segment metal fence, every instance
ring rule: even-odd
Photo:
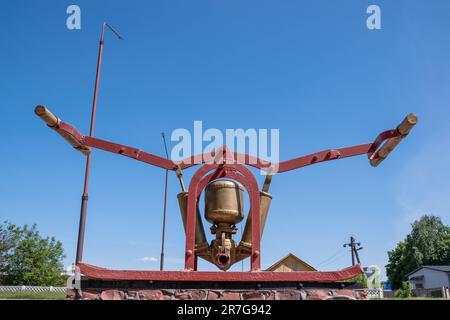
[[[391,290],[384,290],[383,293],[383,297],[386,298],[394,298],[395,296],[395,291]]]
[[[29,292],[32,293],[43,293],[52,292],[61,293],[65,293],[67,289],[66,287],[58,287],[48,286],[46,287],[42,286],[0,286],[0,292],[17,293]]]
[[[450,299],[450,292],[449,288],[443,287],[439,288],[425,289],[413,289],[413,297],[417,297],[436,298],[441,298]],[[395,291],[391,290],[384,290],[383,294],[385,299],[386,298],[394,298],[395,296]]]
[[[371,299],[381,299],[384,297],[383,290],[384,289],[371,289],[365,288],[367,289],[359,289],[356,291],[361,291],[367,293],[368,298]]]
[[[419,289],[413,289],[414,295],[414,296],[419,297],[438,298],[442,298],[449,299],[450,295],[449,288],[443,287],[439,288]]]

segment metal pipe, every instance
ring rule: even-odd
[[[83,194],[82,197],[80,213],[79,231],[78,236],[77,246],[76,259],[76,263],[81,262],[83,251],[84,244],[85,226],[87,209],[88,195]]]
[[[167,203],[168,183],[168,171],[166,168],[165,173],[165,182],[164,203],[163,215],[162,234],[161,246],[160,265],[160,270],[163,271],[164,267],[164,256],[165,236],[166,216]],[[168,153],[167,146],[164,133],[161,133],[161,134],[163,141],[165,150],[166,158],[169,158]]]
[[[179,180],[182,191],[183,192],[187,192],[187,190],[183,180],[183,174],[181,169],[179,165],[177,166],[176,167],[176,171],[175,169],[177,177]]]
[[[269,175],[266,175],[265,181],[263,186],[262,191],[268,193],[272,179],[272,175],[271,174],[267,174]]]
[[[77,263],[82,261],[84,241],[85,227],[86,217],[87,213],[88,195],[89,177],[91,158],[91,153],[88,153],[87,155],[85,171],[83,192],[82,197],[80,215],[78,236],[76,258],[75,262]],[[123,39],[110,25],[105,22],[102,25],[102,29],[99,46],[96,75],[95,79],[93,100],[92,107],[90,126],[90,134],[91,138],[94,134],[94,131],[96,114],[98,93],[102,58],[103,49],[104,41],[104,37],[105,27],[109,28],[121,41]]]

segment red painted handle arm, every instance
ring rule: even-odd
[[[42,105],[38,105],[35,109],[35,114],[43,120],[47,125],[49,127],[54,130],[66,140],[70,144],[76,149],[86,155],[90,153],[90,149],[82,144],[81,140],[83,136],[74,128],[69,125],[66,125],[67,127],[66,129],[61,129],[61,126],[64,126],[65,124],[58,118]]]
[[[132,158],[136,160],[144,162],[164,169],[171,170],[176,170],[176,164],[172,161],[165,158],[160,157],[156,155],[139,150],[139,149],[123,145],[92,137],[88,136],[84,136],[82,141],[83,145],[115,153]]]
[[[411,114],[407,116],[403,122],[395,129],[386,131],[380,134],[373,143],[369,143],[355,146],[326,150],[274,164],[255,157],[230,151],[226,146],[222,147],[218,152],[223,154],[221,161],[225,162],[229,160],[264,170],[269,171],[276,167],[278,173],[289,171],[317,163],[366,154],[369,156],[371,164],[374,166],[378,165],[409,132],[417,121],[417,117]],[[167,170],[176,170],[177,164],[171,160],[131,147],[88,136],[84,136],[75,128],[69,124],[61,121],[44,107],[39,106],[35,109],[35,113],[53,129],[66,139],[69,143],[77,149],[86,154],[90,152],[90,148],[95,148],[129,157]],[[182,170],[199,164],[207,163],[206,159],[211,159],[211,154],[201,154],[203,155],[192,156],[182,160],[179,165]]]
[[[386,141],[381,145],[382,141],[374,148],[372,153],[369,153],[370,164],[375,167],[379,165],[397,146],[409,133],[416,124],[417,124],[418,120],[417,116],[414,114],[408,114],[405,118],[397,127],[394,131],[396,134],[384,140]],[[379,144],[382,146],[378,149]]]
[[[369,156],[370,164],[375,167],[383,161],[388,155],[412,129],[418,120],[416,115],[409,113],[396,129],[386,131],[379,134],[373,143],[371,143],[355,146],[332,150],[327,150],[301,157],[279,163],[279,168],[278,172],[284,172],[320,162],[367,154]]]
[[[62,121],[47,109],[43,106],[40,105],[35,108],[35,113],[51,128],[57,132],[72,145],[72,146],[86,155],[90,152],[90,147],[123,155],[164,169],[175,170],[175,165],[172,161],[140,150],[135,148],[110,142],[92,137],[82,135],[76,128],[69,124]]]

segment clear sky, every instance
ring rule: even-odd
[[[371,142],[379,132],[393,128],[410,112],[418,114],[420,123],[381,166],[373,169],[365,156],[325,163],[274,176],[271,189],[273,201],[262,242],[262,265],[267,267],[290,251],[322,271],[350,266],[350,253],[341,246],[353,234],[363,245],[361,258],[364,265],[386,265],[388,251],[408,233],[411,221],[426,213],[434,213],[450,224],[450,176],[448,166],[450,155],[450,2],[446,0],[262,1],[4,1],[0,10],[0,71],[0,103],[3,121],[0,130],[2,136],[0,194],[0,218],[18,224],[37,224],[44,235],[53,235],[63,242],[67,254],[66,267],[74,260],[85,161],[82,155],[74,151],[56,134],[47,129],[32,112],[36,104],[43,104],[84,133],[88,132],[100,28],[103,21],[109,22],[123,34],[125,41],[119,42],[108,32],[106,38],[95,136],[164,155],[160,132],[170,133],[177,128],[193,129],[194,120],[202,120],[204,128],[275,128],[280,130],[280,158],[284,160],[324,149]],[[127,158],[95,150],[93,155],[84,262],[112,268],[157,269],[160,245],[164,184],[164,171]],[[184,236],[176,198],[179,188],[175,175],[170,174],[166,253],[166,269],[183,268]],[[66,25],[66,7],[74,3],[81,7],[81,30],[67,30]],[[366,9],[371,4],[379,4],[382,14],[382,30],[368,30]],[[214,269],[202,262],[199,268]],[[187,181],[194,170],[186,170]]]

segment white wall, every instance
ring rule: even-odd
[[[433,270],[427,268],[423,268],[410,275],[409,278],[420,276],[424,276],[423,285],[424,288],[427,289],[445,287],[450,287],[449,278],[448,273],[444,272]],[[413,281],[409,282],[413,283]]]

